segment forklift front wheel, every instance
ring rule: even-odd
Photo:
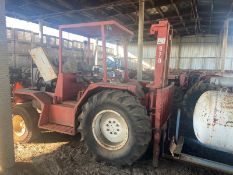
[[[38,115],[37,113],[30,103],[28,103],[24,104],[16,105],[13,109],[12,121],[13,125],[13,131],[14,141],[20,143],[26,143],[31,141],[36,138],[36,137],[38,134],[38,126],[37,128]]]

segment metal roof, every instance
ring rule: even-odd
[[[130,39],[132,35],[133,37],[133,32],[129,30],[124,26],[113,20],[109,20],[111,21],[92,22],[84,23],[73,24],[59,25],[59,29],[69,31],[72,33],[76,33],[82,36],[90,38],[101,38],[101,26],[106,26],[106,30],[105,35],[107,40],[117,40]]]
[[[35,22],[43,20],[46,25],[57,28],[58,25],[67,24],[89,22],[107,20],[114,20],[126,26],[136,34],[134,40],[137,40],[138,20],[138,0],[29,0],[6,0],[6,12],[8,16]],[[149,31],[150,25],[161,19],[168,19],[170,22],[174,29],[174,34],[179,35],[208,34],[219,34],[219,33],[223,27],[223,22],[227,17],[231,17],[233,5],[233,0],[145,0],[145,40],[153,39],[153,37],[149,36]]]

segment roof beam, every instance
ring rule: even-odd
[[[59,8],[56,7],[52,5],[48,5],[48,3],[43,1],[36,1],[34,4],[40,7],[42,7],[47,10],[52,11],[56,13],[59,12]],[[65,16],[70,17],[68,18],[74,19],[72,15],[70,14],[65,14]],[[40,18],[39,19],[40,21]]]
[[[129,0],[133,6],[137,14],[138,10],[138,7],[134,1],[133,0]],[[150,18],[146,12],[146,8],[144,14],[146,19],[150,20]]]
[[[156,6],[153,0],[149,0],[149,1],[153,8],[155,8],[158,12],[162,18],[165,18],[165,16],[160,7],[161,6]]]
[[[70,14],[78,12],[89,11],[108,7],[109,6],[116,7],[114,6],[127,5],[133,5],[133,8],[134,6],[136,13],[138,10],[138,8],[136,4],[139,3],[132,0],[126,0],[128,1],[122,0],[118,0],[120,1],[114,2],[103,4],[99,6],[90,7],[78,9],[69,10],[61,12],[56,12],[43,15],[32,16],[31,19],[31,20],[42,19],[54,18],[60,16],[68,14]],[[170,1],[163,1],[159,3],[156,3],[156,8],[162,6],[162,5],[166,5],[170,4],[168,2]],[[146,12],[145,14],[145,16],[149,21],[150,17]],[[125,13],[123,14],[127,14],[129,13]],[[150,0],[145,0],[148,1]],[[131,13],[133,12],[128,12]]]
[[[210,14],[209,27],[209,33],[211,33],[212,17],[213,16],[214,4],[214,0],[212,0],[211,5],[211,7],[210,12],[211,10]]]
[[[175,19],[180,17],[179,16],[167,16],[166,18],[171,22],[169,23],[178,22],[181,24],[182,24],[182,23],[179,18],[178,20]],[[160,19],[157,19],[153,20],[149,20],[151,21],[145,20],[144,24],[145,23],[146,24],[150,24],[158,22]],[[132,26],[130,27],[134,26],[137,26],[137,23],[131,23],[129,24],[125,24],[128,26]],[[189,17],[192,15],[189,13],[187,14],[181,15],[184,17]]]
[[[117,7],[113,7],[113,11],[114,9],[118,14],[123,15],[125,15],[129,18],[134,22],[136,22],[136,19],[131,16],[128,14],[123,14]]]
[[[199,16],[197,8],[197,0],[191,0],[191,5],[193,14],[195,21],[195,32],[197,33],[201,31],[201,27],[200,23]]]
[[[63,0],[56,0],[60,5],[68,9],[73,9],[73,6],[67,2]]]
[[[134,2],[126,2],[123,0],[119,0],[121,1],[114,2],[103,4],[99,6],[90,7],[78,9],[69,10],[61,12],[49,13],[49,14],[34,16],[32,16],[32,19],[44,19],[53,18],[64,15],[69,14],[80,12],[86,11],[90,11],[98,9],[105,8],[109,6],[118,6],[122,4],[131,4]]]
[[[189,33],[188,29],[187,29],[183,18],[180,14],[179,10],[175,2],[173,1],[175,0],[171,0],[171,3],[177,14],[179,18],[185,29],[188,34],[189,34]]]
[[[230,8],[228,12],[227,13],[226,18],[229,18],[232,13],[233,7],[233,1],[230,6]]]
[[[27,6],[31,6],[30,5],[35,3],[37,1],[33,0],[35,1],[27,1],[21,5],[17,7],[20,8]]]
[[[195,24],[195,35],[197,32],[197,28],[198,22],[196,18],[195,12],[194,5],[192,1],[193,0],[190,1],[191,5],[191,10],[192,14]]]

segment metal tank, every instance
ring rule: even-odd
[[[195,107],[193,119],[193,125],[195,134],[198,140],[202,143],[213,148],[229,153],[233,153],[233,93],[224,92],[218,91],[208,91],[202,94],[197,103]]]

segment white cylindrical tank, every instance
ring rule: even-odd
[[[216,149],[224,151],[229,153],[233,153],[233,93],[222,92],[216,91],[208,91],[202,94],[197,103],[195,107],[193,119],[193,125],[195,134],[198,140],[202,143]]]

